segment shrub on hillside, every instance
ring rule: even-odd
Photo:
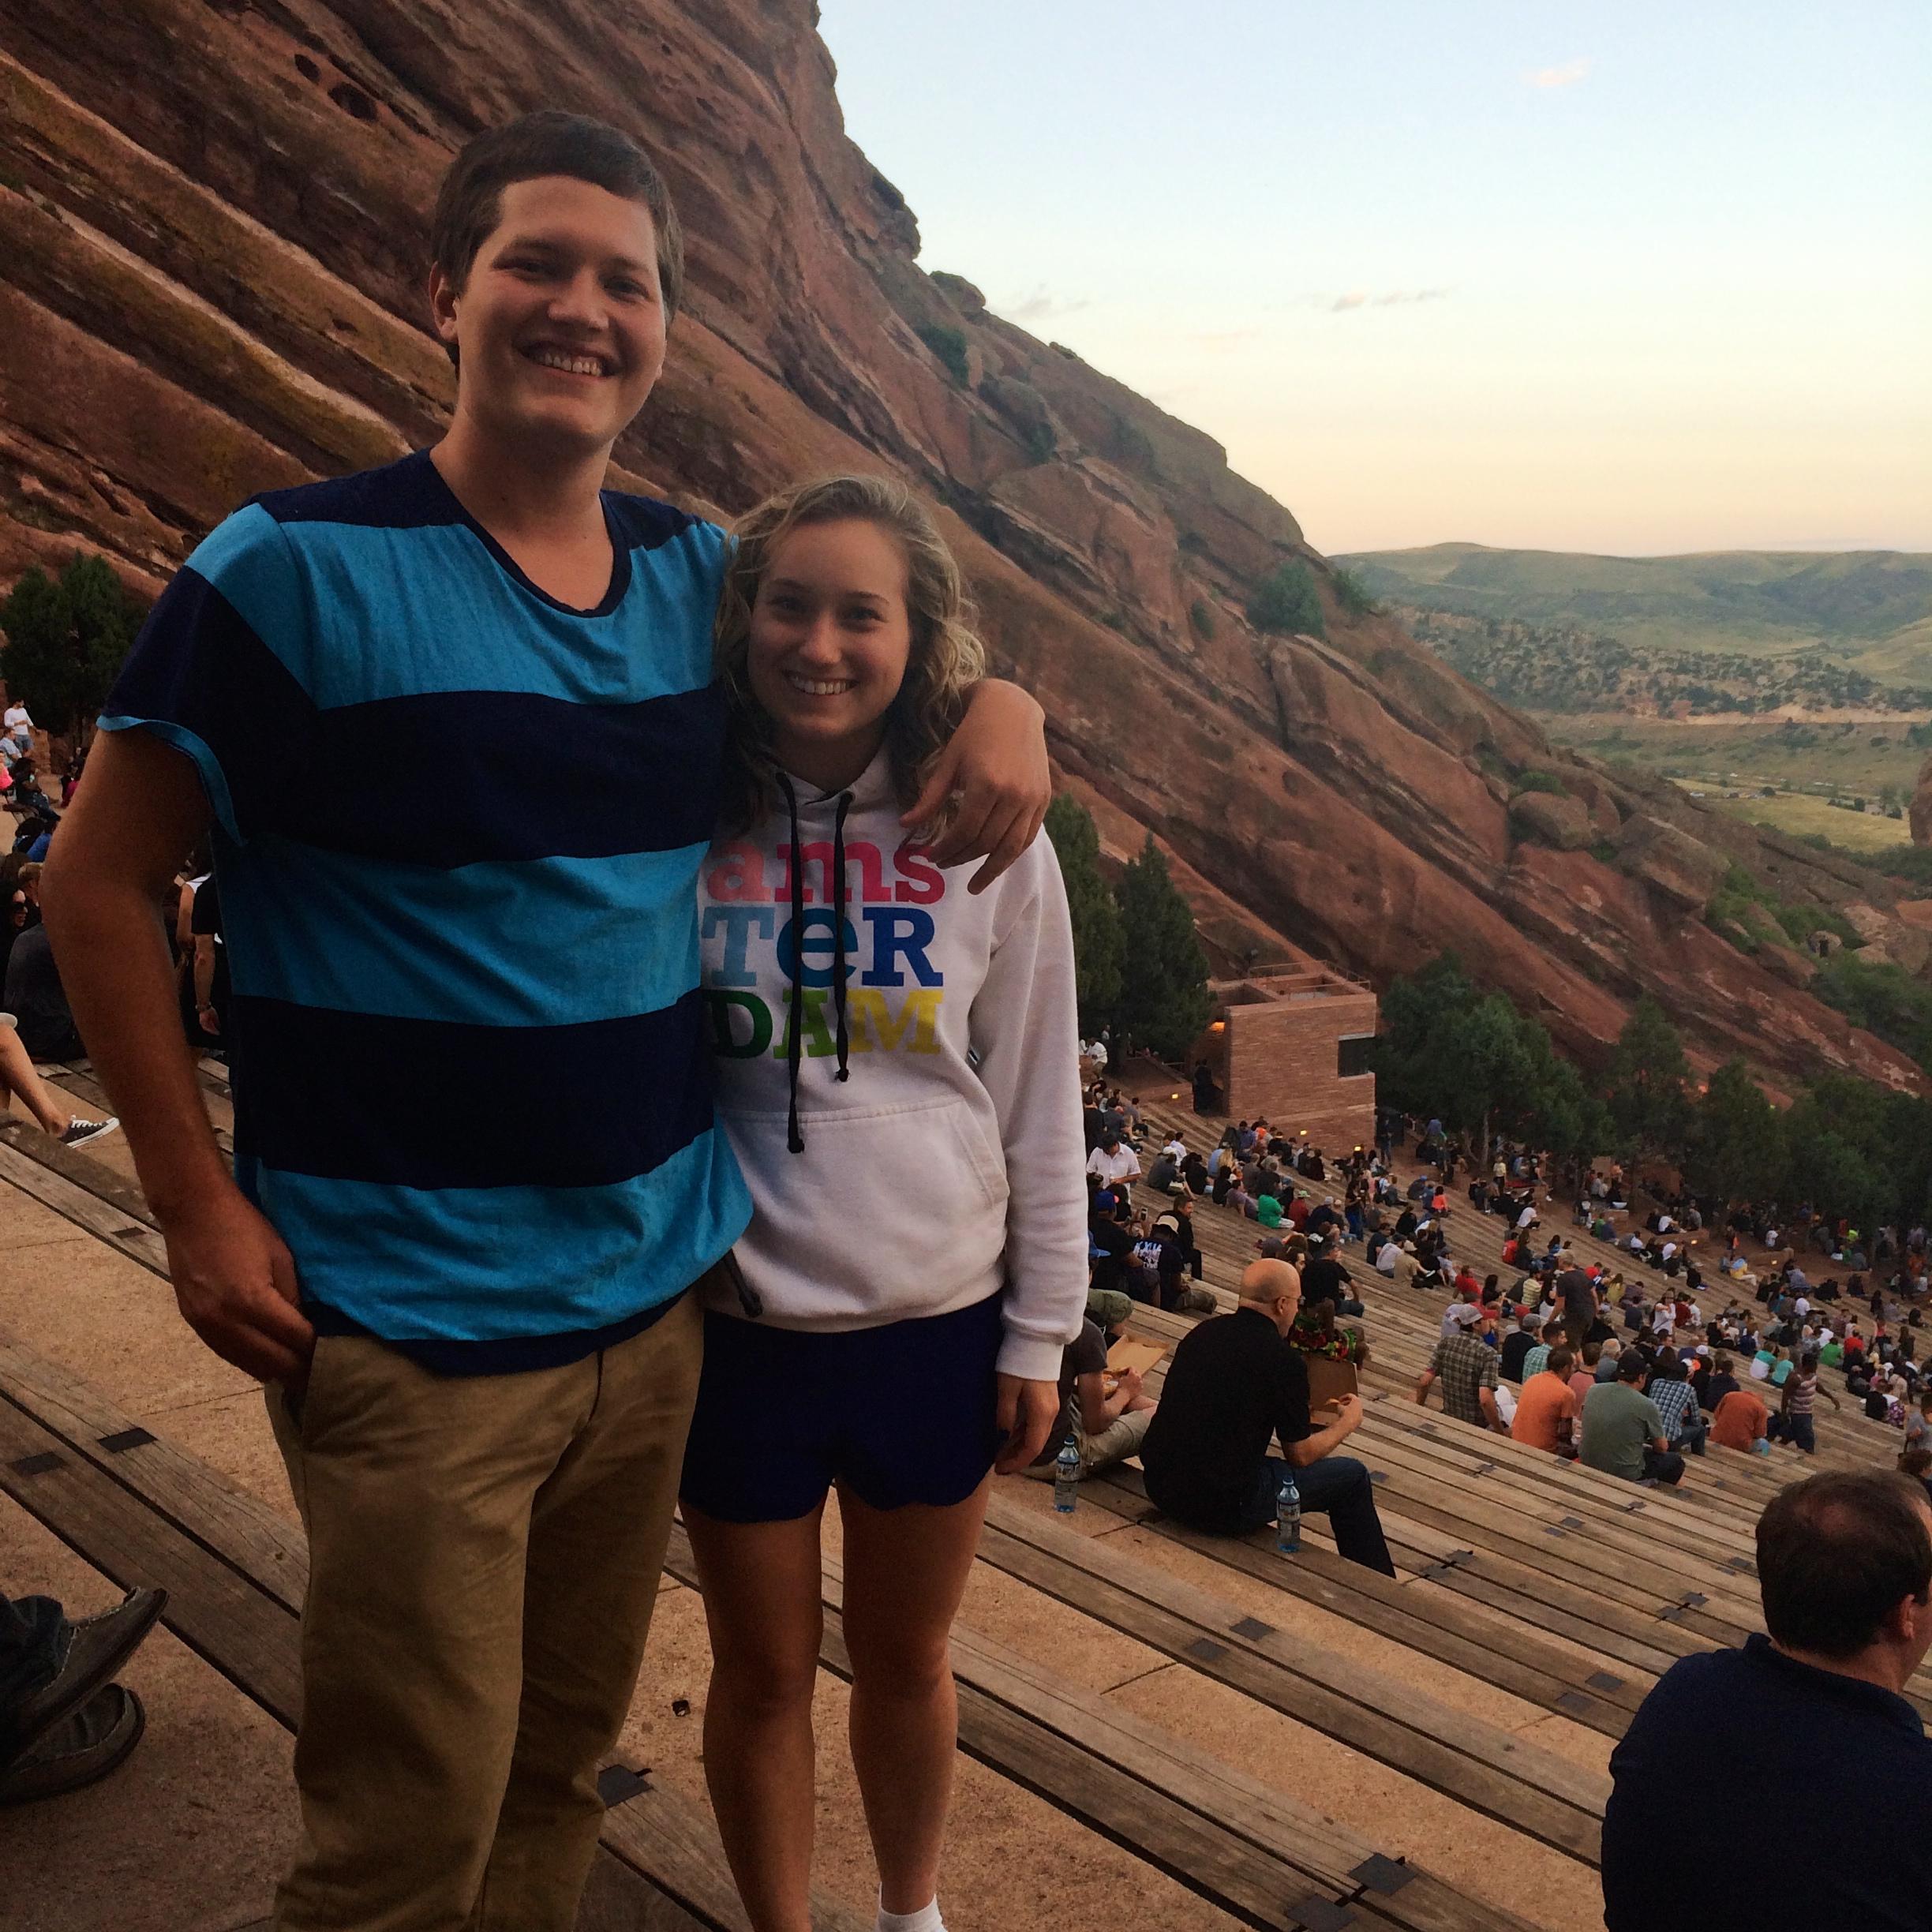
[[[1303,634],[1325,639],[1325,620],[1312,573],[1305,562],[1293,558],[1283,562],[1256,587],[1247,608],[1250,621],[1263,633],[1282,635]]]
[[[1900,845],[1877,855],[1859,855],[1862,860],[1886,875],[1903,880],[1932,894],[1932,845]]]
[[[948,370],[958,386],[965,387],[970,380],[967,338],[961,330],[945,324],[923,324],[915,330],[919,338]]]
[[[1518,774],[1513,788],[1515,794],[1540,793],[1566,797],[1570,796],[1567,786],[1554,773],[1538,769],[1532,769]]]
[[[1909,1055],[1932,1073],[1932,988],[1893,962],[1868,962],[1848,953],[1839,953],[1824,963],[1811,987],[1815,994],[1852,1021]]]
[[[1362,577],[1356,571],[1344,567],[1334,567],[1331,578],[1339,601],[1350,615],[1358,617],[1375,614],[1380,608]]]

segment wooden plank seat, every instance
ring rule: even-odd
[[[1421,1870],[1382,1857],[1348,1832],[1145,1723],[963,1629],[957,1632],[963,1747],[1148,1860],[1249,1924],[1291,1931],[1352,1923],[1370,1932],[1467,1932],[1502,1920]],[[11,1339],[0,1336],[0,1486],[117,1582],[156,1582],[175,1593],[167,1620],[189,1645],[283,1724],[293,1724],[299,1694],[295,1632],[307,1559],[299,1529],[208,1467],[128,1421],[88,1387]],[[611,1853],[681,1904],[692,1924],[743,1923],[707,1814],[616,1765],[605,1774],[611,1804],[604,1837]],[[836,1563],[827,1563],[826,1667],[849,1676],[837,1610],[843,1584]],[[815,1902],[814,1923],[856,1932],[863,1921],[833,1900]],[[681,1530],[674,1536],[671,1574],[696,1582]]]
[[[1042,1796],[1252,1925],[1329,1924],[1331,1909],[1350,1912],[1364,1926],[1515,1925],[1510,1915],[1467,1900],[1418,1868],[1404,1864],[1392,1891],[1370,1882],[1365,1872],[1395,1879],[1392,1866],[1348,1829],[1107,1700],[956,1623],[952,1646],[960,1702],[960,1748]],[[843,1568],[828,1556],[822,1569],[828,1634],[820,1662],[849,1681],[850,1667],[839,1633]],[[681,1581],[698,1586],[687,1541],[675,1531],[668,1568]]]
[[[1100,1545],[996,1494],[980,1549],[981,1559],[1189,1667],[1572,1855],[1593,1863],[1607,1781],[1492,1725],[1282,1628],[1271,1627],[1202,1589]]]

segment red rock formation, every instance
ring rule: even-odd
[[[1242,615],[1251,586],[1286,557],[1315,558],[1288,511],[1230,471],[1220,447],[1082,362],[990,314],[971,283],[917,268],[917,227],[901,198],[846,137],[811,0],[649,0],[620,9],[578,0],[313,0],[246,8],[203,0],[43,1],[0,10],[0,581],[88,545],[151,593],[208,526],[249,491],[384,460],[436,436],[451,395],[447,363],[421,325],[424,215],[449,153],[473,131],[527,107],[565,103],[635,129],[663,161],[689,237],[690,295],[657,394],[618,452],[624,476],[687,501],[734,509],[807,470],[897,466],[945,507],[997,651],[1047,705],[1057,760],[1123,850],[1151,827],[1173,852],[1217,957],[1233,964],[1307,951],[1381,983],[1451,944],[1587,1057],[1614,1036],[1637,992],[1656,993],[1705,1061],[1742,1051],[1788,1083],[1824,1065],[1919,1085],[1919,1070],[1705,928],[1696,894],[1736,859],[1796,899],[1863,899],[1889,918],[1885,884],[1563,753],[1388,623],[1328,606],[1329,642],[1256,638]],[[1511,817],[1511,778],[1532,766],[1555,774],[1589,818],[1587,849],[1575,807]],[[965,382],[927,344],[960,338]]]

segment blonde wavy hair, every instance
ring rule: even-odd
[[[904,483],[884,475],[837,475],[803,481],[766,499],[735,525],[736,550],[726,572],[714,627],[714,661],[728,706],[723,820],[728,829],[741,833],[777,803],[773,721],[752,693],[747,670],[751,620],[758,589],[777,545],[792,532],[806,526],[852,520],[870,522],[897,540],[907,560],[911,645],[904,680],[887,714],[886,743],[895,792],[904,807],[915,802],[930,766],[963,717],[970,691],[984,674],[986,654],[956,561],[925,506]]]

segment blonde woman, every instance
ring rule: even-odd
[[[889,1932],[940,1932],[937,1885],[957,1722],[947,1638],[979,1538],[990,1471],[1024,1469],[1059,1417],[1061,1349],[1078,1334],[1086,1297],[1086,1213],[1073,951],[1064,891],[1051,846],[1042,840],[983,894],[964,890],[904,837],[900,821],[983,666],[953,558],[911,492],[886,478],[837,477],[792,489],[743,519],[717,623],[719,669],[732,708],[728,821],[701,878],[703,972],[718,1058],[717,1110],[754,1199],[754,1222],[736,1251],[742,1283],[707,1311],[705,1364],[681,1491],[714,1653],[705,1728],[706,1773],[727,1855],[755,1932],[805,1932],[814,1807],[812,1701],[821,1631],[821,1526],[828,1492],[840,1495],[852,1754],[880,1874],[880,1926]]]

